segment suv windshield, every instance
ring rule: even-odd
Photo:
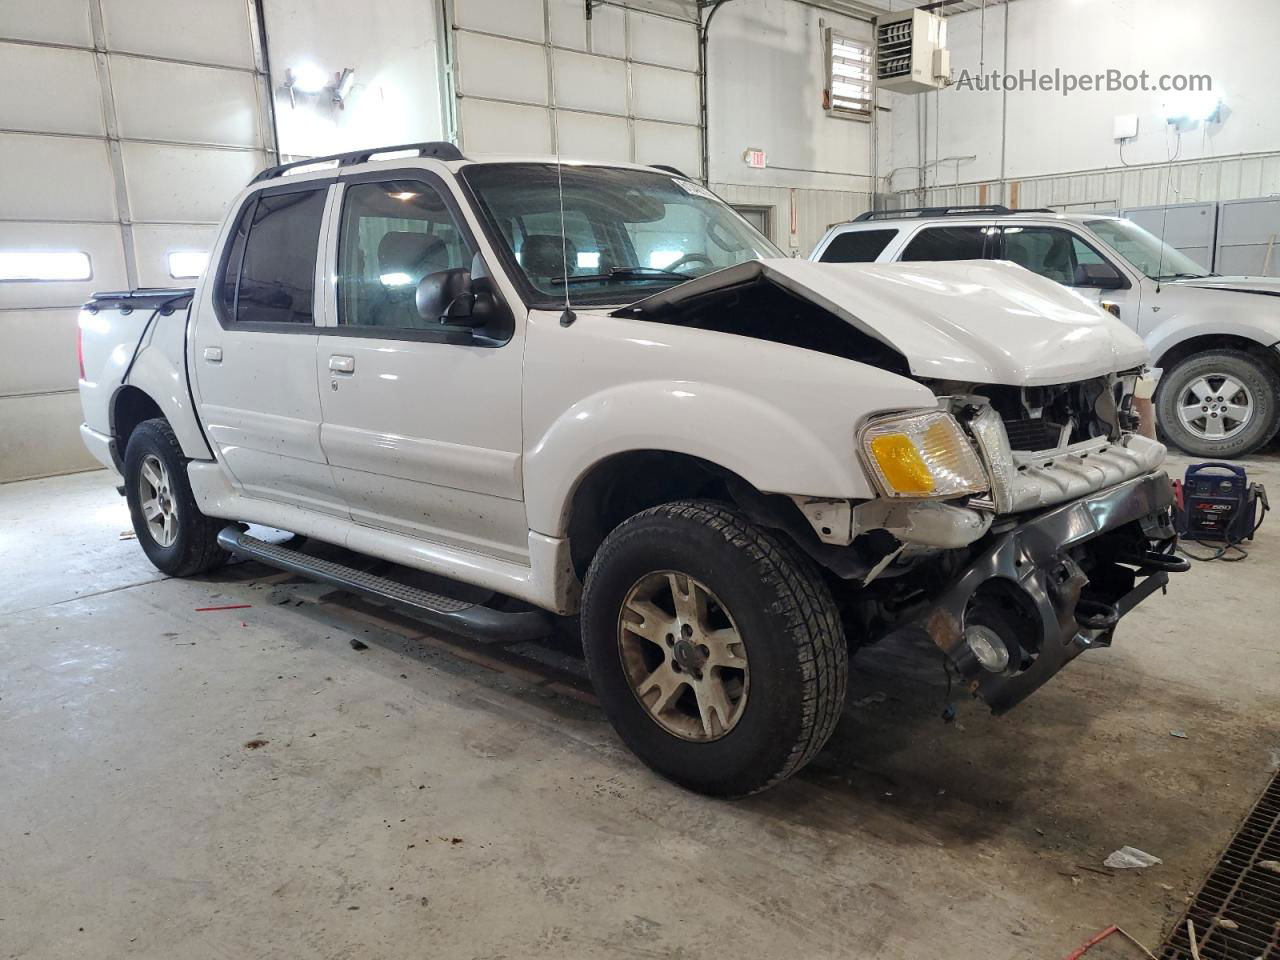
[[[1122,219],[1103,219],[1087,221],[1085,225],[1133,266],[1151,279],[1165,280],[1206,277],[1212,274],[1191,258],[1131,221]]]
[[[701,275],[748,260],[785,256],[725,203],[693,181],[656,171],[569,164],[543,163],[497,163],[466,166],[461,174],[493,231],[503,243],[507,265],[522,274],[535,305],[562,304],[566,289],[573,303],[626,304]]]

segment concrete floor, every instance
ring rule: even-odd
[[[766,795],[732,804],[684,793],[647,772],[619,744],[586,691],[578,662],[541,646],[506,650],[423,633],[415,624],[245,563],[199,581],[162,579],[129,539],[126,510],[103,473],[0,486],[0,930],[0,958],[355,958],[702,957],[1057,958],[1112,922],[1155,946],[1280,760],[1280,519],[1273,517],[1247,563],[1199,565],[1123,623],[1115,649],[1089,653],[1013,714],[998,720],[966,701],[955,724],[940,723],[945,686],[938,658],[895,649],[859,655],[848,710],[828,749],[800,776]],[[1163,857],[1163,866],[1105,876],[1104,856],[1127,843]],[[1280,458],[1251,464],[1280,496]],[[242,603],[249,609],[197,613],[194,608]]]

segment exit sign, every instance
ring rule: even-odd
[[[766,154],[763,149],[753,148],[749,148],[743,153],[744,160],[749,167],[758,169],[762,169],[766,167]]]

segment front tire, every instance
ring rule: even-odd
[[[1156,400],[1158,428],[1166,440],[1186,453],[1218,459],[1227,459],[1247,455],[1266,445],[1280,429],[1280,378],[1262,362],[1246,352],[1235,350],[1217,350],[1193,355],[1179,362],[1162,378]]]
[[[584,588],[582,634],[588,669],[607,716],[628,747],[649,767],[686,788],[715,796],[742,796],[763,790],[794,774],[815,756],[832,733],[844,704],[847,681],[847,650],[835,603],[813,564],[774,532],[756,527],[734,510],[712,502],[686,501],[657,506],[631,517],[609,534],[591,563]]]
[[[187,464],[175,434],[166,420],[153,418],[138,425],[129,438],[124,459],[125,494],[137,540],[152,563],[162,572],[175,577],[186,577],[205,572],[224,563],[229,555],[217,545],[217,532],[226,523],[205,516],[196,505],[186,472]]]

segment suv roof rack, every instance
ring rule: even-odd
[[[378,154],[409,151],[416,151],[419,157],[427,157],[447,161],[456,161],[466,159],[456,145],[448,142],[438,141],[434,142],[422,142],[379,147],[323,156],[313,157],[269,167],[258,173],[250,183],[254,183],[279,177],[290,169],[335,161],[338,167],[366,162]]]
[[[964,205],[956,206],[921,207],[886,210],[866,211],[849,222],[861,222],[880,219],[936,217],[955,216],[968,216],[976,214],[986,214],[1003,215],[1021,213],[1052,213],[1057,212],[1047,208],[1012,209],[1001,205]]]

